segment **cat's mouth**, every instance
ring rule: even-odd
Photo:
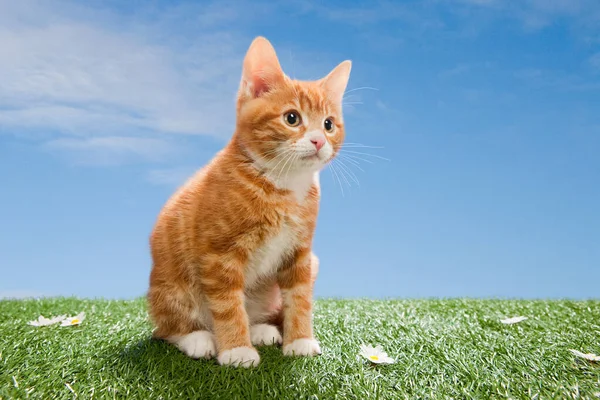
[[[312,154],[309,154],[305,156],[301,157],[301,160],[307,163],[313,164],[315,163],[322,162],[322,157],[318,154],[320,153],[316,153]]]

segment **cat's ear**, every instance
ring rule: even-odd
[[[345,91],[348,83],[352,64],[350,60],[345,60],[337,66],[324,78],[320,80],[320,83],[332,100],[341,103]]]
[[[285,77],[278,60],[275,50],[269,41],[263,37],[257,37],[252,42],[246,54],[243,65],[243,69],[240,92],[255,98],[284,82]]]

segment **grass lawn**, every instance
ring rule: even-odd
[[[282,356],[279,348],[260,348],[261,366],[250,370],[219,367],[215,361],[191,360],[170,345],[151,340],[144,300],[125,301],[86,300],[57,298],[40,300],[0,301],[0,398],[82,398],[137,398],[152,399],[223,398],[332,399],[401,398],[506,398],[519,399],[578,398],[597,399],[600,395],[600,364],[576,358],[568,349],[600,354],[600,301],[412,300],[394,301],[338,300],[318,300],[315,307],[316,333],[324,354],[316,358],[288,358]],[[47,317],[62,314],[73,315],[84,310],[88,316],[80,326],[31,327],[26,323],[42,314]],[[397,362],[392,365],[372,366],[358,356],[360,343],[380,344]],[[520,315],[530,318],[515,325],[500,324],[500,319]]]

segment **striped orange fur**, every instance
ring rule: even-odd
[[[311,250],[319,205],[319,171],[338,153],[344,138],[342,99],[351,69],[350,61],[343,62],[324,78],[316,81],[293,81],[282,72],[274,49],[265,38],[258,37],[252,43],[245,57],[237,104],[236,130],[229,143],[171,197],[159,214],[150,239],[153,264],[148,295],[150,317],[156,327],[153,336],[172,342],[192,358],[217,356],[219,364],[239,366],[257,365],[260,358],[253,345],[282,343],[286,355],[314,355],[320,353],[319,344],[314,340],[312,325],[312,292],[318,269],[318,260]]]

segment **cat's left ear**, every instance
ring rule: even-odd
[[[352,64],[350,60],[345,60],[336,67],[324,78],[320,80],[320,83],[332,100],[341,103],[345,91],[348,83]]]

